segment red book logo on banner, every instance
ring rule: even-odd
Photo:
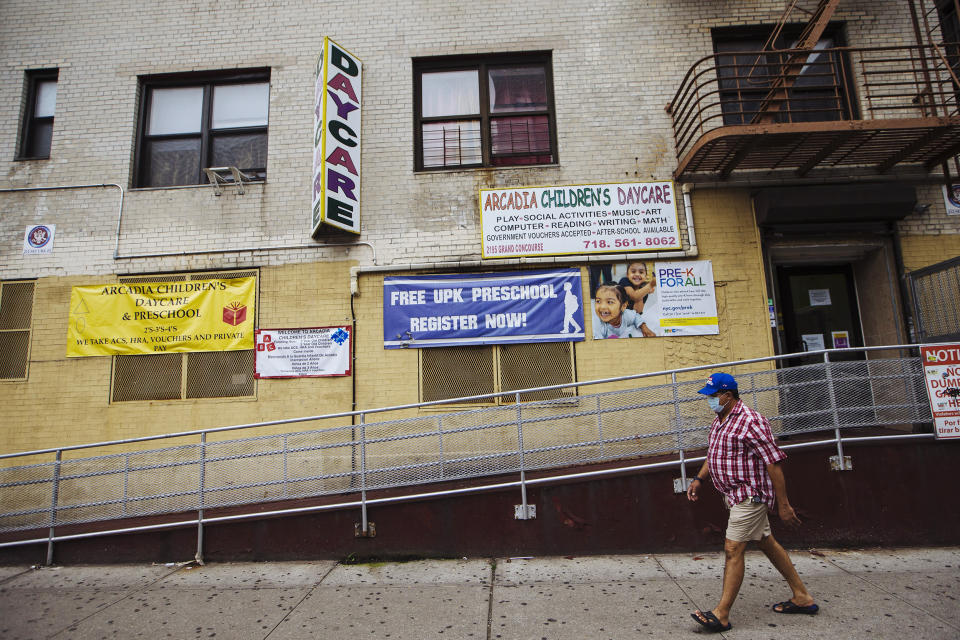
[[[247,308],[246,306],[238,302],[231,302],[223,308],[223,322],[233,326],[239,325],[246,320]]]

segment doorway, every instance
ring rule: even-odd
[[[863,346],[860,313],[857,299],[853,269],[849,263],[831,266],[819,266],[805,265],[791,266],[781,265],[776,267],[777,286],[781,316],[781,353],[796,353],[836,348]],[[822,355],[791,358],[785,362],[786,367],[823,362]],[[831,359],[841,360],[863,359],[863,353],[832,354]]]

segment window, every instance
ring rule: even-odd
[[[794,76],[784,99],[766,102],[789,66],[790,54],[781,51],[796,46],[800,28],[787,26],[771,45],[764,46],[773,27],[746,31],[741,30],[715,29],[713,34],[721,99],[724,125],[755,123],[761,114],[769,109],[775,123],[845,120],[852,118],[850,69],[846,54],[827,50],[841,45],[839,29],[827,30],[802,65],[793,65]]]
[[[34,292],[34,283],[30,281],[8,281],[0,283],[0,380],[23,380],[27,378]]]
[[[26,101],[21,136],[21,142],[18,159],[40,159],[49,158],[50,153],[57,93],[58,70],[27,71],[26,82]]]
[[[573,382],[573,355],[571,342],[510,344],[505,345],[425,348],[419,350],[421,358],[422,398],[423,402],[560,384]],[[521,394],[521,401],[547,400],[574,396],[575,388],[561,389]],[[509,404],[515,401],[515,394],[472,402],[483,404]]]
[[[422,59],[414,62],[416,168],[420,170],[460,167],[510,166],[553,163],[557,161],[555,124],[550,53],[521,55]]]
[[[249,397],[255,394],[254,373],[254,350],[198,352],[114,356],[111,402],[237,397]],[[188,274],[141,276],[121,279],[124,283],[169,282],[193,280],[258,277],[256,270],[228,272],[208,272]]]
[[[266,175],[269,87],[269,70],[254,70],[225,74],[192,74],[141,78],[141,105],[135,183],[136,187],[158,187],[203,184],[208,181],[203,168],[233,166],[256,179],[265,179]]]
[[[956,0],[937,0],[936,5],[943,42],[943,47],[946,52],[947,60],[953,73],[953,77],[957,77],[957,73],[960,73],[960,20],[958,16]],[[960,90],[960,87],[954,87],[955,91]]]

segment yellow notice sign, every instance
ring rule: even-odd
[[[254,310],[256,278],[243,278],[129,284],[123,283],[72,287],[67,342],[67,356],[72,357],[207,351],[226,351],[252,349],[254,345]]]

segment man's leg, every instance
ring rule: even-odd
[[[744,575],[744,558],[747,542],[742,542],[725,539],[725,561],[722,591],[720,602],[712,611],[719,621],[725,625],[729,623],[729,614],[740,589]]]
[[[814,599],[801,580],[787,552],[775,539],[771,534],[758,541],[759,547],[778,571],[783,575],[793,592],[792,601],[799,606],[807,606],[814,603]]]

